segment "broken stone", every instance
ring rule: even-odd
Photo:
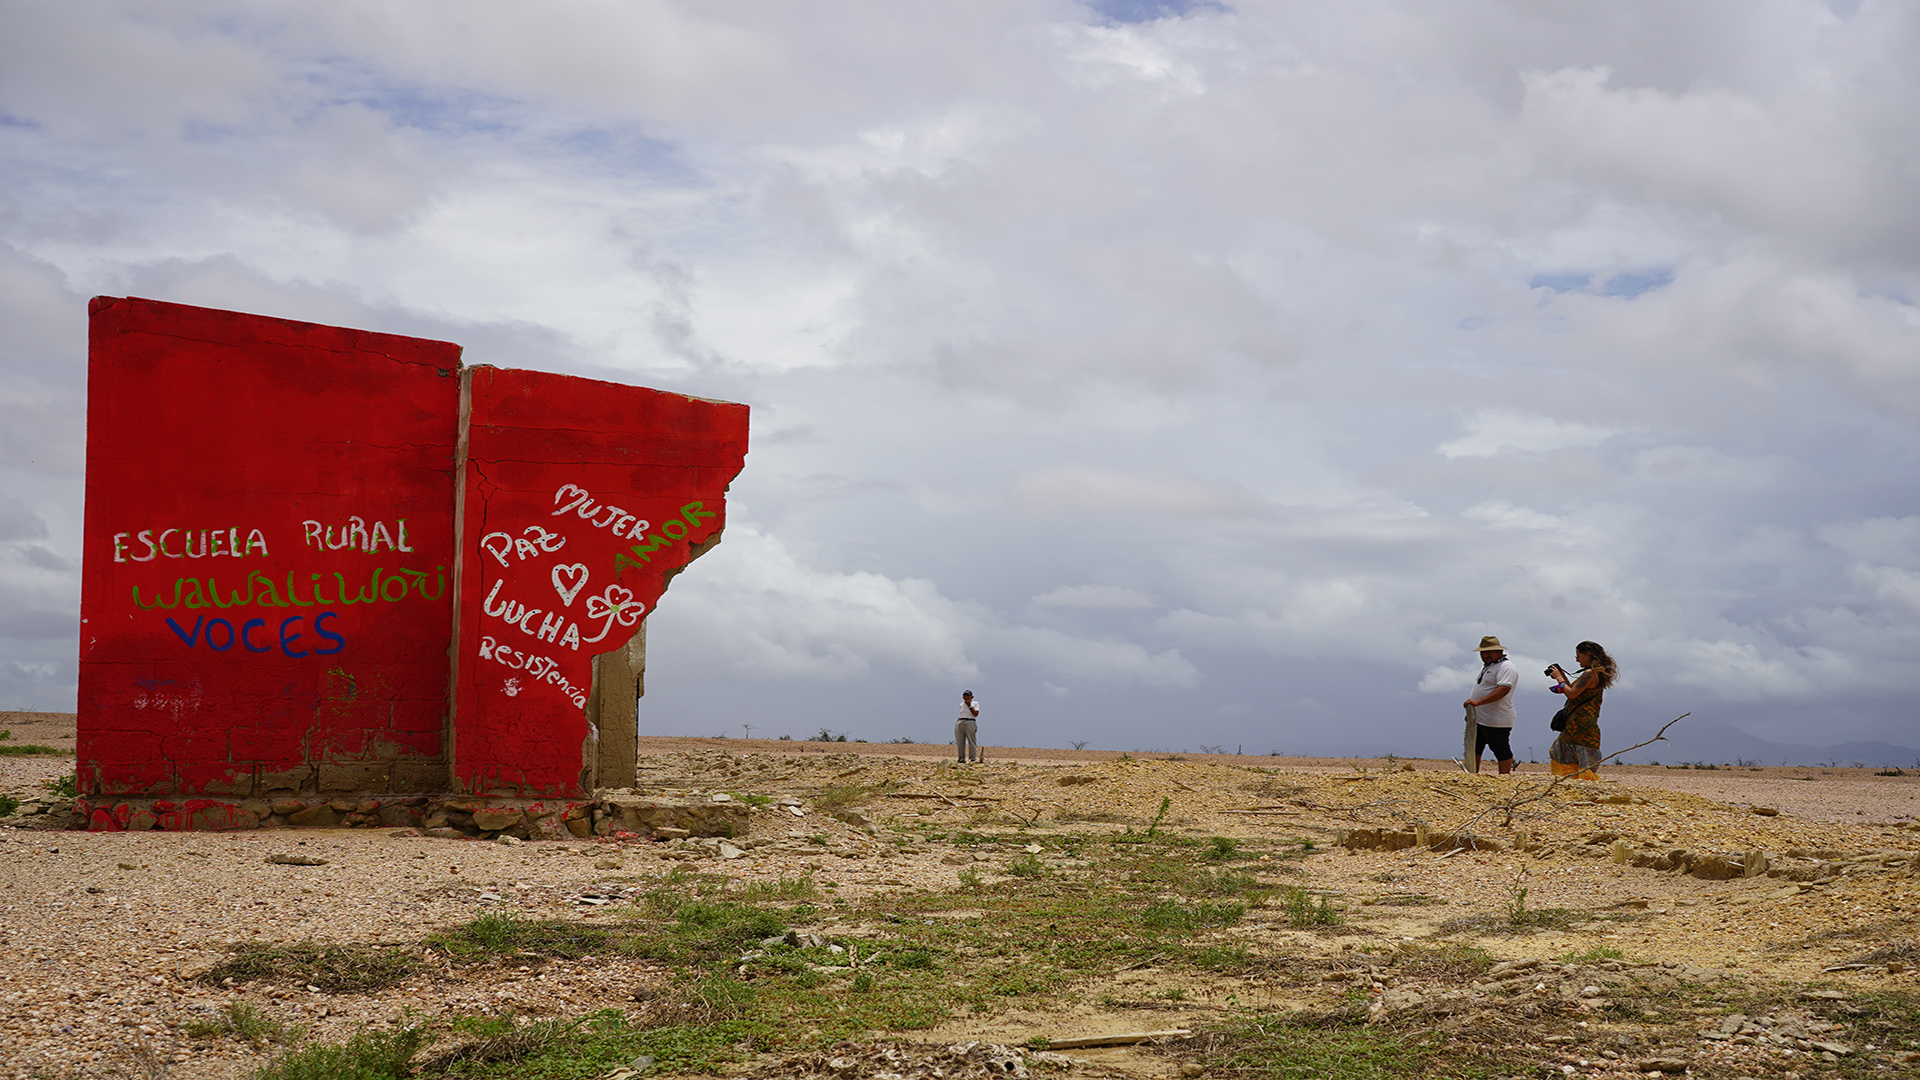
[[[507,808],[483,807],[473,811],[473,821],[475,826],[485,831],[495,831],[507,829],[524,823],[524,815],[519,809]]]
[[[339,823],[339,815],[330,805],[321,804],[288,814],[288,824],[300,827],[332,827]]]
[[[418,808],[399,804],[392,804],[379,807],[377,813],[380,822],[389,826],[419,826],[423,824],[424,816]]]
[[[1653,1058],[1640,1061],[1637,1066],[1642,1072],[1683,1073],[1687,1072],[1688,1064],[1684,1060],[1672,1058]]]
[[[300,866],[319,866],[328,864],[328,859],[302,854],[275,853],[267,856],[264,860],[266,864]]]

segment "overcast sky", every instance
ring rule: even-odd
[[[0,707],[73,708],[83,490],[86,297],[133,295],[460,341],[467,361],[568,372],[750,403],[754,440],[723,543],[677,580],[651,620],[646,733],[948,739],[960,689],[981,694],[983,743],[1441,756],[1453,750],[1480,634],[1506,640],[1523,671],[1515,748],[1544,758],[1552,699],[1538,670],[1590,637],[1614,653],[1624,676],[1601,718],[1611,750],[1683,712],[1781,742],[1920,741],[1912,688],[1920,642],[1920,7],[1876,0],[1259,2],[357,2],[0,2]]]

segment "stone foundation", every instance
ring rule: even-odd
[[[750,808],[737,802],[646,795],[619,790],[597,792],[590,800],[532,800],[491,797],[428,795],[379,797],[285,798],[232,802],[204,799],[75,800],[74,827],[98,831],[221,831],[285,828],[408,828],[436,837],[492,839],[503,835],[523,840],[558,840],[603,837],[662,839],[689,837],[744,838],[750,830]]]

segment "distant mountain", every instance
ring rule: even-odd
[[[1822,747],[1796,743],[1782,743],[1760,738],[1723,723],[1698,723],[1684,719],[1668,733],[1667,740],[1633,751],[1624,758],[1625,763],[1640,764],[1656,760],[1666,764],[1697,761],[1721,765],[1749,759],[1763,765],[1813,765],[1834,762],[1849,766],[1858,762],[1870,766],[1913,767],[1920,759],[1920,750],[1881,742],[1850,742]],[[1618,746],[1629,746],[1651,736],[1654,730],[1616,732],[1602,724],[1606,740],[1603,751],[1610,753]]]

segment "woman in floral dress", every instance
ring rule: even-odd
[[[1554,669],[1562,679],[1551,690],[1568,698],[1566,725],[1549,749],[1550,765],[1553,775],[1574,775],[1577,779],[1597,780],[1596,770],[1601,761],[1601,734],[1598,721],[1605,689],[1611,685],[1618,673],[1615,662],[1598,643],[1583,641],[1576,646],[1576,661],[1581,670],[1570,680],[1556,664]]]

